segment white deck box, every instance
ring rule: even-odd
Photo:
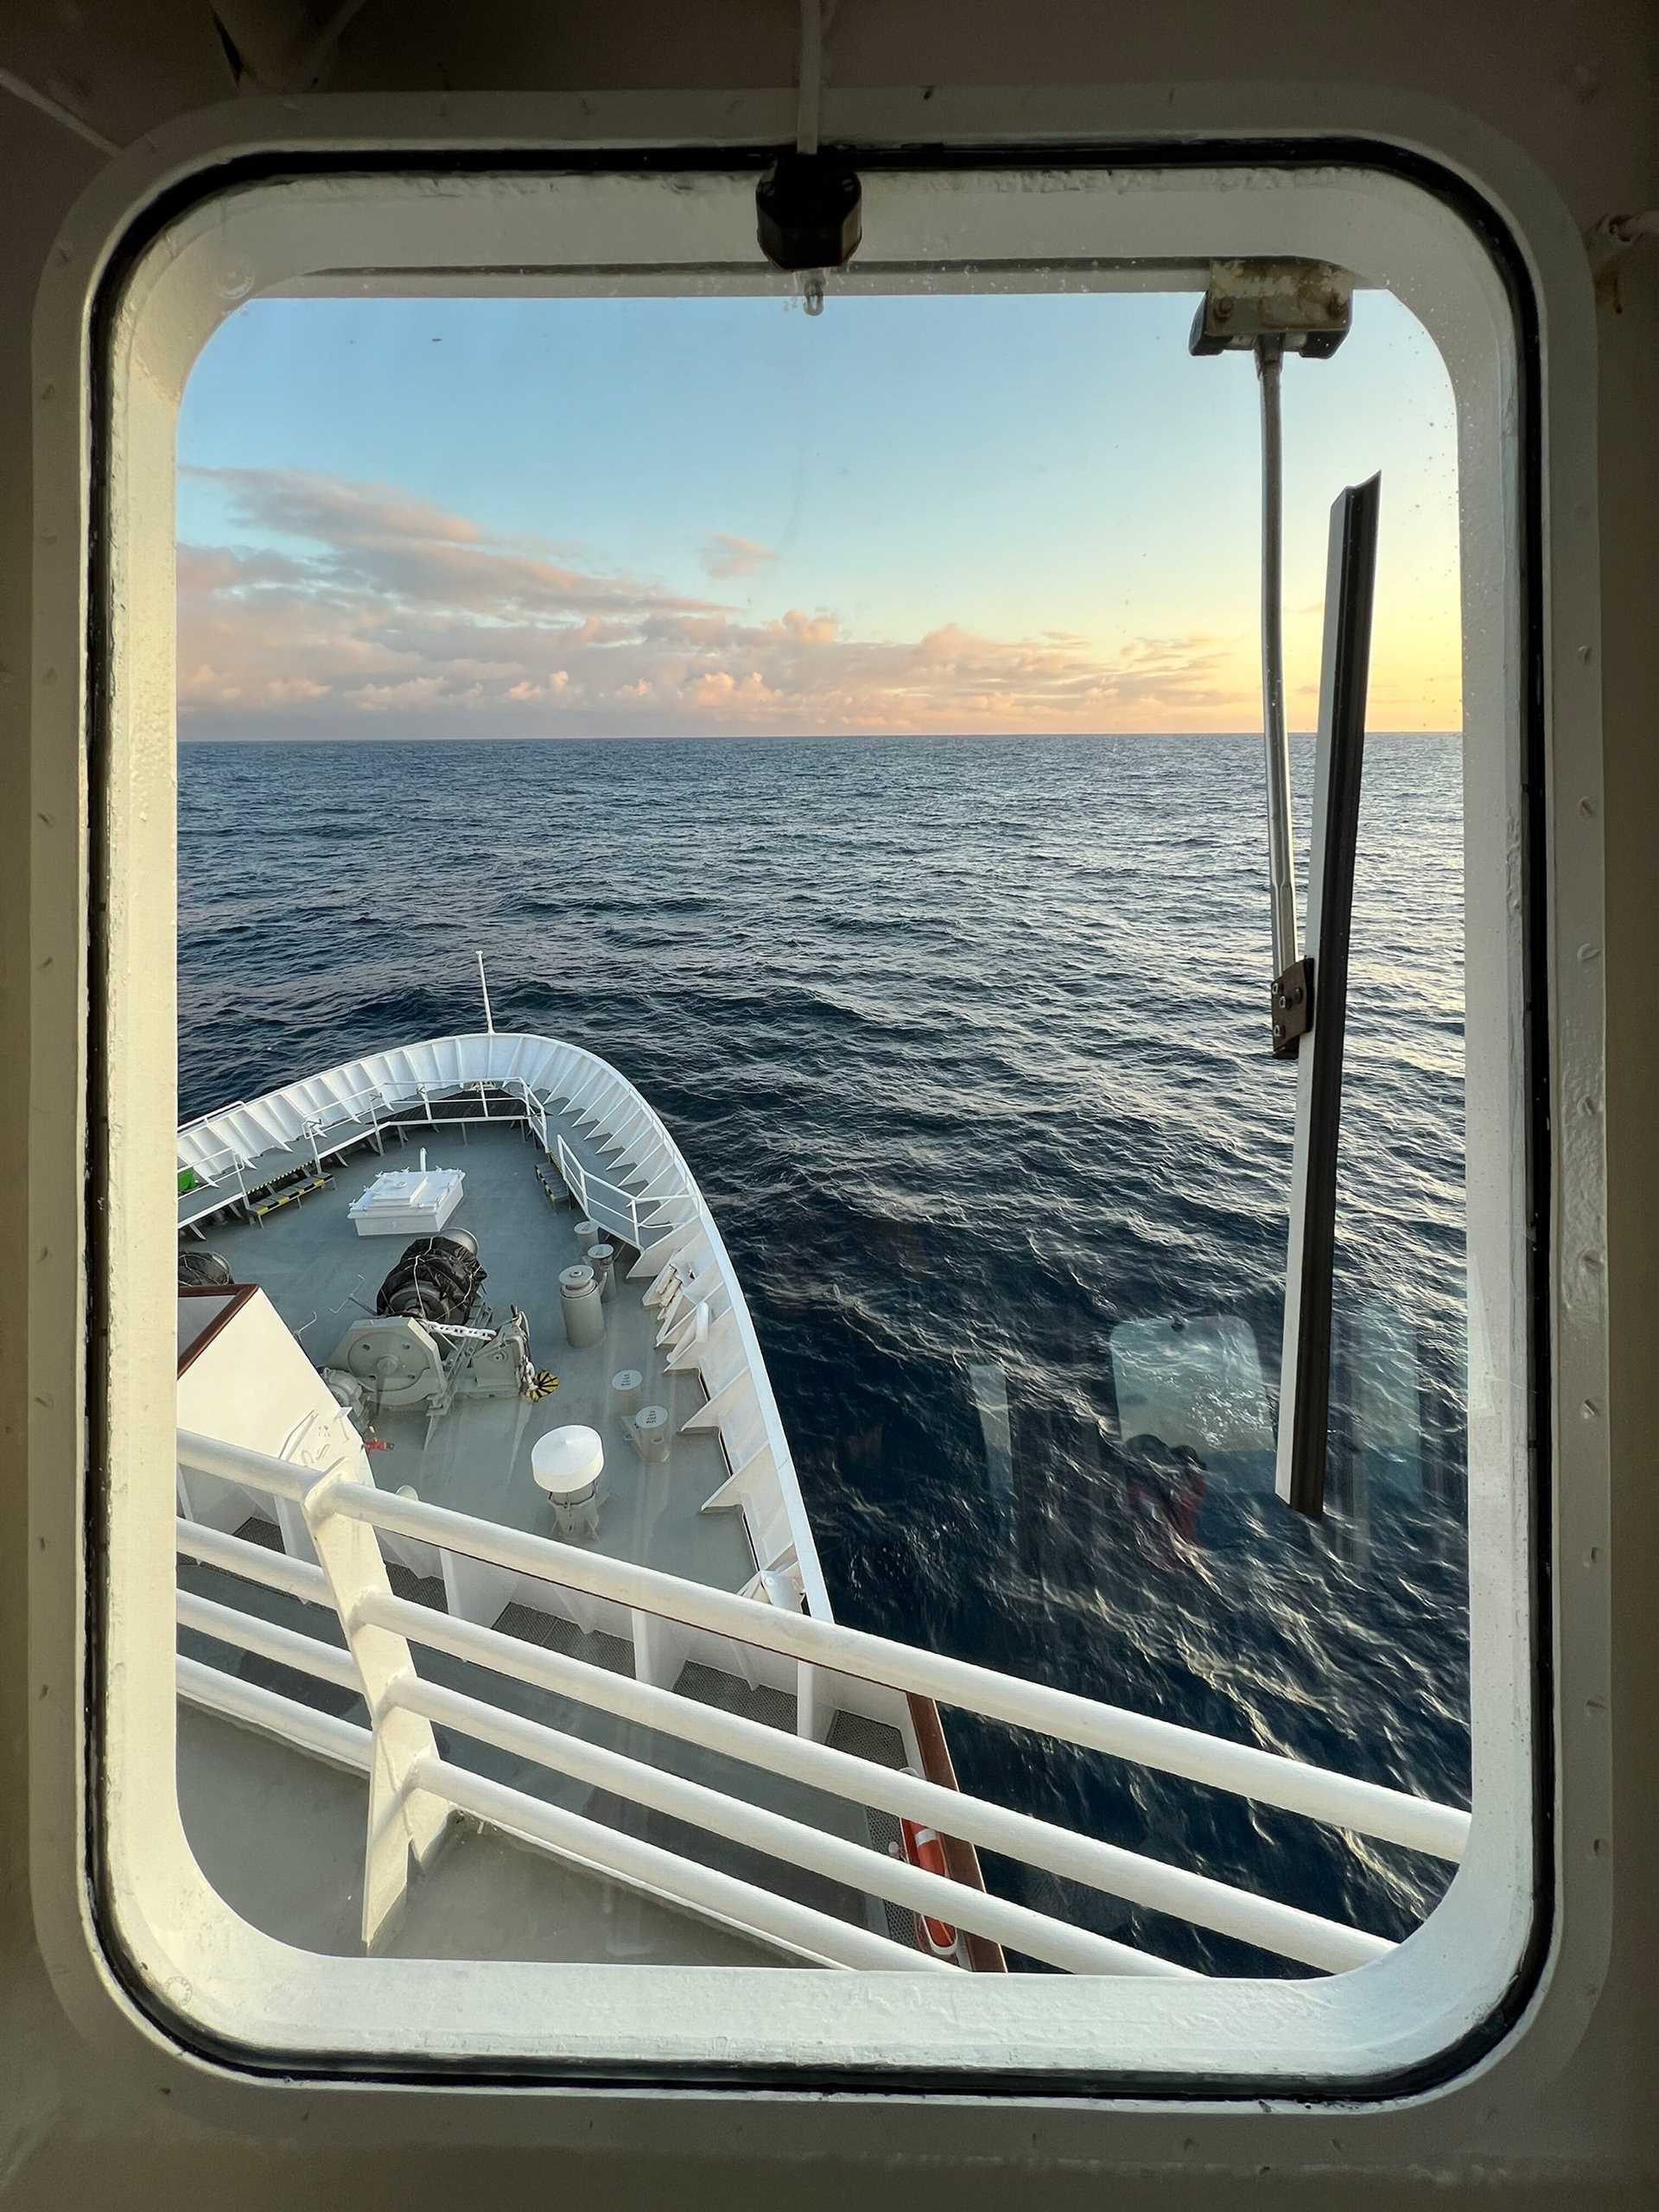
[[[379,1174],[347,1210],[360,1238],[396,1235],[408,1237],[440,1231],[461,1202],[464,1171],[423,1167],[411,1170],[388,1170]]]

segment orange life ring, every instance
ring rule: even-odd
[[[949,1870],[944,1845],[937,1831],[901,1816],[900,1826],[905,1858],[912,1865],[929,1872],[949,1878]],[[937,1957],[957,1957],[959,1940],[956,1928],[931,1916],[916,1915],[918,1927],[927,1948]]]

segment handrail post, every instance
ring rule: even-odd
[[[392,1693],[399,1680],[416,1673],[409,1642],[401,1633],[365,1623],[359,1602],[367,1595],[391,1597],[391,1587],[377,1535],[370,1525],[333,1509],[332,1492],[342,1480],[362,1479],[372,1486],[372,1472],[346,1465],[326,1471],[307,1490],[302,1506],[307,1529],[328,1586],[368,1707],[373,1741],[363,1885],[362,1942],[366,1952],[383,1938],[407,1897],[410,1854],[422,1866],[434,1855],[451,1817],[449,1804],[418,1786],[422,1761],[438,1757],[431,1722],[398,1705]]]

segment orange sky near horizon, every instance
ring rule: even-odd
[[[181,734],[195,737],[385,734],[560,736],[1259,731],[1259,434],[1249,361],[1192,361],[1185,345],[1191,301],[1160,295],[841,301],[816,324],[766,300],[528,302],[256,301],[221,328],[192,378],[181,429],[178,690]],[[1449,383],[1427,337],[1398,304],[1370,295],[1333,361],[1286,365],[1285,613],[1287,721],[1306,731],[1317,719],[1328,508],[1340,486],[1380,468],[1384,478],[1369,721],[1378,730],[1455,731],[1461,721],[1455,442]]]

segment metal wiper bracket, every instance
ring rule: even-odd
[[[1311,957],[1300,957],[1274,980],[1272,995],[1272,1027],[1273,1050],[1276,1057],[1297,1058],[1300,1040],[1313,1025],[1314,963]]]
[[[1211,263],[1206,291],[1192,328],[1188,349],[1195,355],[1209,355],[1268,344],[1313,359],[1329,358],[1348,334],[1351,321],[1352,276],[1331,264],[1306,261],[1249,260]]]

